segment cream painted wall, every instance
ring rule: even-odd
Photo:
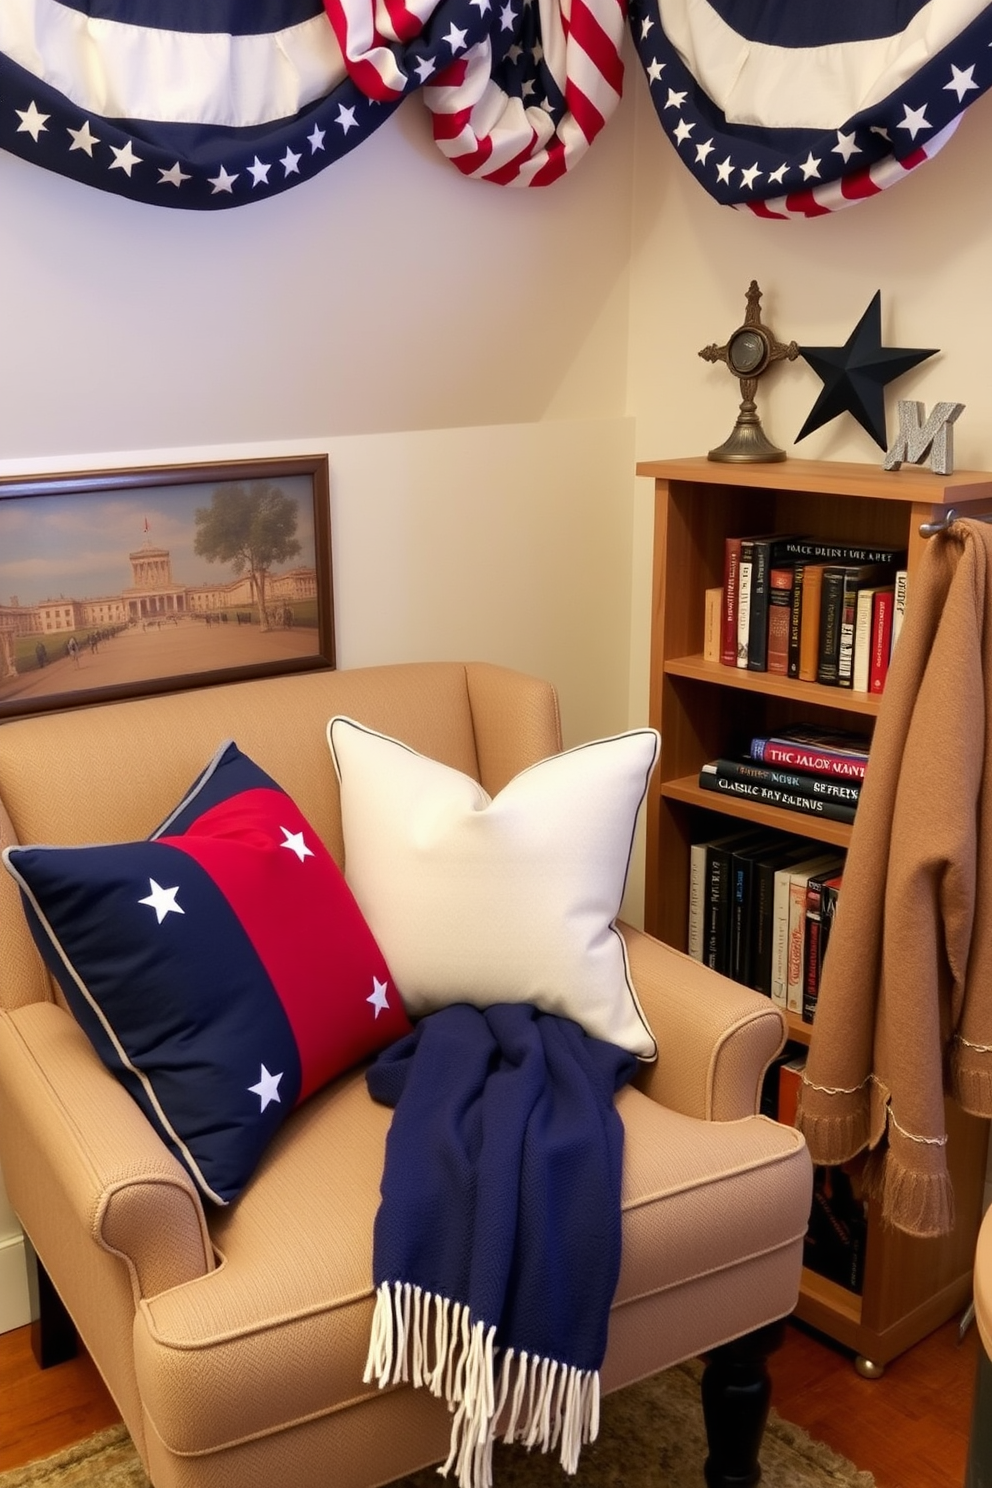
[[[577,171],[547,191],[509,190],[466,180],[436,151],[422,104],[413,96],[370,140],[314,180],[268,201],[216,213],[160,210],[99,193],[0,153],[0,317],[5,331],[0,370],[0,458],[300,437],[315,431],[344,434],[495,424],[624,413],[633,108],[623,109]]]

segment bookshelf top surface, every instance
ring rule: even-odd
[[[992,501],[992,472],[962,470],[943,477],[922,466],[906,465],[896,471],[885,471],[880,465],[792,459],[767,463],[722,463],[698,456],[686,458],[637,462],[636,474],[661,480],[862,497],[946,506],[967,501]]]

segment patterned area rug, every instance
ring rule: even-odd
[[[702,1488],[705,1441],[699,1398],[700,1365],[689,1362],[608,1397],[603,1402],[601,1431],[598,1441],[583,1451],[578,1475],[568,1480],[555,1458],[529,1453],[518,1447],[497,1447],[493,1483],[501,1488],[601,1488]],[[68,1450],[23,1469],[0,1474],[0,1488],[149,1488],[149,1483],[123,1426],[107,1430]],[[875,1488],[873,1475],[861,1471],[793,1425],[780,1419],[773,1410],[766,1430],[762,1452],[762,1488]],[[438,1488],[439,1476],[433,1467],[401,1480],[394,1488]]]

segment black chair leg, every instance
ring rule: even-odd
[[[78,1351],[78,1336],[73,1322],[52,1282],[26,1237],[25,1245],[28,1256],[29,1291],[34,1317],[31,1327],[31,1347],[39,1369],[47,1369],[75,1357]]]
[[[707,1356],[701,1387],[703,1412],[709,1452],[704,1468],[707,1488],[754,1488],[761,1476],[759,1454],[770,1403],[771,1383],[766,1360],[783,1342],[785,1323],[781,1321],[719,1347]]]

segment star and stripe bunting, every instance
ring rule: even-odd
[[[136,0],[4,0],[0,8],[0,148],[92,186],[154,205],[199,209],[227,208],[266,198],[311,178],[368,138],[410,93],[423,90],[439,149],[465,174],[502,184],[543,185],[555,180],[582,157],[619,102],[624,74],[620,56],[626,25],[625,0],[325,0]]]
[[[497,184],[536,187],[553,183],[580,161],[616,110],[624,84],[623,44],[628,23],[659,122],[681,160],[717,202],[768,218],[814,217],[875,196],[939,153],[968,107],[992,85],[992,5],[983,0],[873,0],[867,5],[821,6],[814,0],[629,0],[581,0],[255,0],[4,0],[0,7],[0,148],[84,183],[154,205],[215,210],[262,200],[310,179],[370,137],[410,93],[421,92],[439,150],[463,175]]]
[[[953,133],[964,110],[992,85],[992,7],[981,0],[873,0],[872,4],[817,5],[814,0],[633,0],[629,22],[657,116],[680,158],[710,195],[723,204],[770,218],[819,216],[877,195],[939,152]]]

